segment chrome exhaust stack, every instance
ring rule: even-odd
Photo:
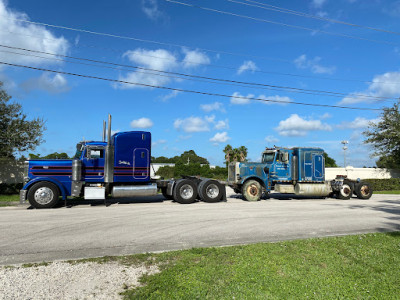
[[[114,178],[113,179],[114,171],[114,148],[112,144],[111,133],[111,122],[112,118],[110,114],[109,113],[108,120],[108,121],[107,142],[105,160],[104,173],[104,182],[107,183],[112,183]]]
[[[105,142],[106,140],[106,121],[103,120],[103,126],[102,137],[102,141]]]

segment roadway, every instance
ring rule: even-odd
[[[100,201],[81,202],[81,204],[70,202],[68,207],[45,210],[28,209],[27,206],[0,208],[0,264],[5,265],[33,262],[73,259],[111,255],[117,255],[185,249],[197,247],[222,246],[305,238],[333,236],[373,232],[400,231],[400,195],[375,195],[369,200],[359,200],[355,198],[346,201],[334,199],[295,199],[272,193],[272,199],[250,202],[243,200],[228,189],[228,202],[210,204],[201,202],[189,205],[181,205],[164,199],[161,195],[148,198],[139,198],[132,200],[111,201],[107,207]]]

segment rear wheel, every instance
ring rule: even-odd
[[[249,201],[259,201],[261,197],[262,193],[262,188],[260,183],[255,180],[248,180],[248,181],[244,183],[242,189],[242,193],[246,200]]]
[[[365,182],[361,182],[356,185],[355,192],[358,198],[366,200],[371,198],[373,191],[372,187],[367,183]]]
[[[200,183],[198,189],[198,193],[200,197],[204,202],[213,203],[221,201],[223,190],[222,191],[223,188],[219,182],[215,180],[205,180]]]
[[[45,208],[51,208],[57,205],[59,198],[59,192],[58,187],[53,184],[49,182],[38,182],[31,187],[28,192],[27,198],[28,198],[30,204],[34,207],[38,209]]]
[[[353,193],[353,190],[352,185],[351,185],[347,183],[343,183],[343,184],[341,188],[338,193],[338,198],[343,200],[347,200],[350,199]]]
[[[176,182],[173,193],[173,199],[177,202],[181,204],[188,204],[196,202],[197,192],[196,184],[190,180],[186,179],[181,179]]]

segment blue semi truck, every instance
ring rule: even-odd
[[[369,199],[373,191],[369,184],[358,179],[353,181],[345,176],[338,175],[335,180],[325,181],[325,161],[323,148],[307,148],[303,147],[287,148],[267,148],[262,154],[262,158],[260,163],[246,162],[233,162],[228,165],[228,185],[232,187],[236,193],[241,193],[248,201],[258,201],[264,193],[268,193],[273,190],[279,193],[311,197],[336,197],[340,199],[349,199],[354,195],[361,199]]]
[[[179,203],[188,204],[200,200],[207,202],[215,202],[226,200],[225,185],[215,180],[205,178],[187,177],[176,180],[153,180],[150,175],[151,161],[151,132],[140,131],[119,132],[111,135],[111,116],[109,116],[107,134],[106,133],[106,122],[103,122],[103,141],[84,141],[77,144],[75,158],[63,160],[29,160],[25,162],[24,180],[25,184],[20,193],[20,201],[25,202],[27,198],[34,208],[50,208],[56,206],[60,200],[66,201],[68,197],[79,197],[85,199],[105,199],[109,195],[114,198],[142,196],[154,196],[160,190],[167,199],[172,199]]]

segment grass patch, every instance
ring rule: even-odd
[[[400,194],[400,190],[391,190],[389,191],[374,191],[375,194]]]
[[[160,266],[161,273],[142,276],[142,286],[123,293],[126,299],[285,299],[307,298],[322,299],[396,299],[400,293],[400,233],[374,234],[268,243],[232,247],[195,249],[154,254],[146,258],[153,257],[153,261]],[[129,261],[130,256],[125,256],[124,260]],[[131,256],[132,259],[137,260],[137,256]]]
[[[19,194],[15,194],[17,195],[0,195],[0,206],[7,206],[16,205],[14,204],[19,203]]]

